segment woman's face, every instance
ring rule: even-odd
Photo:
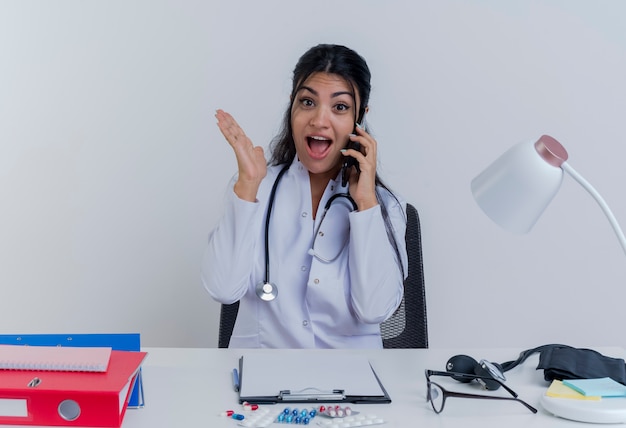
[[[339,172],[343,156],[339,151],[346,147],[350,134],[354,131],[356,114],[359,100],[358,94],[354,94],[352,87],[347,81],[338,75],[321,72],[316,72],[307,78],[300,86],[294,97],[291,112],[291,120],[293,137],[298,158],[311,174],[318,174],[326,176],[330,179],[334,179]]]

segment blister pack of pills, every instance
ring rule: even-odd
[[[318,410],[319,414],[320,415],[332,418],[340,418],[355,415],[359,413],[354,411],[348,406],[344,407],[337,405],[330,405],[326,407],[326,406],[321,405]]]
[[[326,417],[316,423],[318,425],[327,428],[348,428],[375,425],[386,423],[383,419],[373,415],[363,415],[347,406],[345,408],[338,405],[329,405],[328,407],[320,406],[318,410],[318,415]]]
[[[318,413],[318,409],[313,408],[309,409],[304,408],[302,409],[294,408],[292,409],[288,407],[283,409],[282,413],[277,416],[275,422],[285,424],[292,424],[307,425],[316,417]]]
[[[282,409],[278,408],[261,407],[252,412],[247,412],[244,419],[238,422],[239,426],[250,428],[264,428],[268,427],[275,422],[278,416],[282,413]]]
[[[377,425],[384,424],[385,420],[375,415],[367,415],[359,414],[345,417],[337,417],[318,421],[316,424],[324,428],[347,428]]]
[[[368,426],[386,423],[383,419],[373,415],[362,415],[348,407],[333,405],[326,407],[322,405],[317,408],[283,408],[272,406],[260,406],[243,402],[243,408],[241,412],[237,413],[230,409],[220,415],[237,420],[239,426],[249,428],[265,428],[278,425],[310,425],[315,420],[319,426],[326,428],[340,428]]]

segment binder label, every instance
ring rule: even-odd
[[[0,417],[28,417],[27,399],[4,399],[0,398]]]

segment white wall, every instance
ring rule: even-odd
[[[287,0],[202,2],[198,0],[60,1],[0,1],[0,333],[105,332],[139,331],[146,346],[216,346],[219,308],[202,289],[199,279],[199,262],[208,231],[219,218],[224,187],[236,167],[232,153],[215,126],[214,110],[221,107],[233,113],[254,141],[265,146],[277,130],[288,98],[291,71],[300,54],[319,42],[347,44],[368,59],[374,78],[368,121],[380,146],[381,174],[391,186],[419,208],[422,224],[431,347],[510,346],[524,348],[554,341],[576,345],[626,345],[620,331],[626,286],[626,259],[605,217],[590,196],[567,176],[556,199],[530,235],[513,236],[491,224],[472,201],[468,183],[487,164],[514,143],[548,133],[568,147],[570,163],[604,195],[618,219],[626,223],[625,170],[626,56],[625,3],[621,1],[525,0],[341,1],[292,2]]]

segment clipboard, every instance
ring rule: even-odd
[[[365,356],[332,352],[328,353],[298,353],[296,357],[288,351],[277,353],[252,353],[239,358],[239,403],[247,402],[259,404],[296,403],[391,403],[391,399],[371,364]]]

